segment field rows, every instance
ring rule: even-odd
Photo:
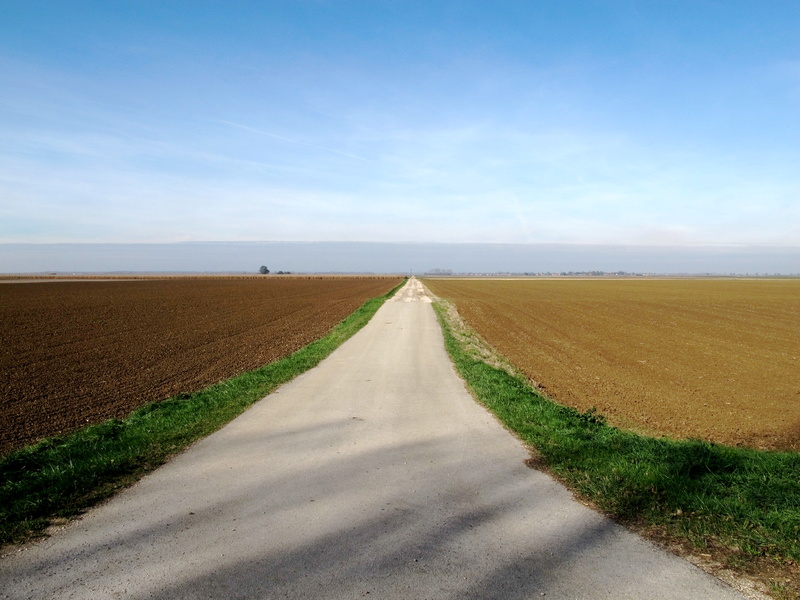
[[[383,295],[398,283],[398,278],[214,278],[145,279],[134,281],[79,281],[0,284],[0,454],[42,438],[64,433],[113,417],[122,417],[143,404],[197,389],[279,359],[318,338],[370,298]]]
[[[583,411],[594,407],[616,425],[651,434],[682,438],[697,437],[722,443],[760,448],[800,450],[800,280],[478,280],[428,279],[424,282],[436,295],[453,301],[466,322],[554,399]]]

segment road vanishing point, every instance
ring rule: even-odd
[[[545,474],[525,466],[529,451],[470,396],[445,352],[441,330],[424,287],[413,277],[397,295],[382,306],[368,325],[317,366],[269,395],[221,430],[199,442],[133,486],[47,538],[18,549],[0,559],[0,599],[356,599],[607,599],[742,600],[742,594],[686,561],[668,553],[576,501],[566,489]]]

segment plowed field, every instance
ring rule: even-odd
[[[697,437],[722,443],[763,448],[800,450],[800,280],[428,280],[424,283],[437,295],[454,302],[465,321],[555,400],[584,411],[594,406],[615,425],[647,433],[682,438]]]
[[[200,388],[274,361],[322,336],[369,298],[383,295],[399,282],[399,278],[298,278],[267,277],[261,278],[196,278],[18,283],[0,284],[0,454],[42,438],[66,432],[113,417],[123,417],[141,405]]]

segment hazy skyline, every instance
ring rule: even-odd
[[[663,3],[625,0],[513,2],[374,1],[210,2],[11,2],[0,4],[0,243],[136,243],[282,241],[651,245],[660,247],[750,245],[800,247],[800,3],[698,0]]]
[[[471,273],[593,271],[670,274],[800,274],[800,248],[780,246],[676,246],[672,247],[556,244],[383,243],[378,242],[203,242],[167,244],[0,244],[0,273],[85,272],[124,272],[128,271],[256,273],[262,264],[275,272],[279,270],[306,273],[343,272],[420,274],[436,269]]]

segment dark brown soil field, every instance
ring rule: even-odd
[[[465,321],[531,379],[551,398],[584,411],[594,406],[611,424],[645,433],[681,438],[701,438],[732,445],[745,445],[758,448],[800,450],[800,280],[465,280],[425,279],[425,283],[436,295],[453,301]]]
[[[143,404],[192,391],[282,358],[323,335],[368,299],[385,294],[400,281],[398,277],[287,277],[255,278],[184,277],[163,279],[6,283],[0,284],[0,454],[47,437],[68,432],[113,417],[123,417]]]

